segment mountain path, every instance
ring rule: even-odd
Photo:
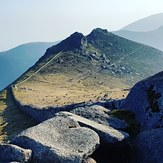
[[[59,58],[61,56],[62,52],[62,51],[58,53],[44,65],[41,67],[35,72],[28,77],[28,78],[17,84],[14,86],[18,86],[26,82],[27,81],[39,72],[41,71],[39,70],[42,70],[44,68],[55,59]]]

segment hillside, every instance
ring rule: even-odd
[[[140,32],[144,32],[151,31],[155,30],[161,26],[163,26],[163,22],[160,20],[163,20],[163,13],[159,13],[159,14],[152,15],[145,18],[141,19],[126,26],[121,29],[122,30],[126,30]]]
[[[121,98],[125,97],[127,93],[126,88],[130,88],[135,82],[145,77],[155,73],[163,69],[162,67],[163,57],[163,52],[153,48],[123,38],[108,32],[109,31],[96,28],[89,35],[85,36],[83,34],[76,32],[60,43],[48,49],[43,57],[40,58],[39,61],[22,76],[21,76],[17,82],[15,93],[16,97],[24,104],[31,104],[36,106],[43,107],[58,105],[63,105],[82,102],[91,100],[95,101],[107,98]]]
[[[48,47],[53,45],[57,43],[40,42],[36,42],[34,43],[29,43],[21,45],[10,50],[4,52],[0,52],[0,90],[1,90],[5,87],[11,83],[16,79],[30,67],[40,58]]]
[[[163,51],[163,36],[162,38],[163,34],[163,26],[162,26],[157,29],[152,31],[146,32],[137,32],[126,30],[121,30],[114,32],[116,34],[122,37],[138,42],[154,47]]]

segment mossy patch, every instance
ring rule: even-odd
[[[138,134],[139,130],[139,126],[136,120],[135,121],[135,117],[134,113],[131,112],[126,110],[114,110],[110,113],[109,114],[110,116],[123,120],[128,123],[129,127],[125,129],[122,130],[130,134],[131,137],[134,137]]]

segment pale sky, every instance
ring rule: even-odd
[[[93,29],[98,27],[106,29],[109,31],[117,30],[130,23],[145,17],[155,14],[163,12],[163,0],[101,0],[0,0],[0,51],[7,50],[21,44],[29,42],[41,41],[45,41],[50,42],[61,40],[65,38],[76,31],[81,32],[86,35]]]

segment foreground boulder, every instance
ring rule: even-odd
[[[90,120],[92,120],[98,123],[112,127],[116,129],[123,129],[128,127],[128,125],[125,121],[118,119],[114,117],[109,116],[110,110],[107,109],[99,105],[91,105],[93,106],[78,107],[70,111],[70,112],[75,114],[81,116]]]
[[[0,143],[0,162],[20,162],[25,163],[30,161],[32,155],[32,151],[28,149],[24,149],[19,147],[15,145],[9,144],[4,144]]]
[[[98,146],[99,144],[99,138],[97,134],[92,130],[87,128],[81,127],[79,125],[75,120],[73,120],[66,116],[57,116],[55,117],[50,119],[34,127],[28,129],[19,134],[17,137],[16,136],[12,142],[12,143],[18,145],[22,147],[31,149],[33,151],[32,160],[33,162],[50,163],[61,163],[59,162],[66,163],[79,163],[85,160],[88,156],[92,154]]]
[[[107,144],[108,143],[116,143],[121,142],[129,138],[129,135],[126,133],[122,131],[117,131],[119,130],[114,129],[111,127],[97,123],[98,122],[92,121],[90,120],[79,116],[69,112],[61,112],[56,114],[62,116],[67,116],[71,119],[78,122],[81,126],[87,127],[93,130],[98,133],[99,137],[100,135],[100,140],[105,143]]]
[[[150,131],[145,131],[141,133],[138,135],[134,145],[136,153],[136,158],[135,162],[138,163],[138,162],[145,163],[163,163],[163,132],[163,128],[157,128],[159,129],[148,130]]]
[[[161,72],[153,76],[139,82],[134,86],[127,97],[121,105],[121,109],[126,109],[135,113],[135,117],[140,124],[142,130],[155,128],[162,127],[163,127],[163,81],[163,72]]]

